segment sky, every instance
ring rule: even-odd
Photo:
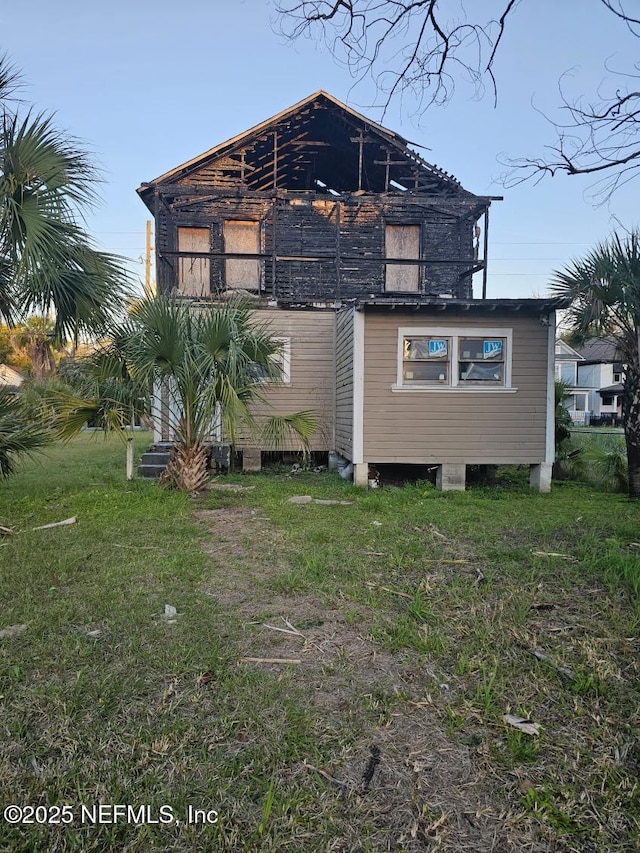
[[[303,39],[292,43],[282,36],[272,0],[25,0],[21,3],[0,0],[0,50],[21,70],[26,85],[20,96],[36,110],[55,114],[57,125],[82,141],[102,173],[101,206],[89,214],[86,225],[100,248],[128,257],[136,277],[144,277],[145,227],[150,215],[136,194],[136,188],[321,89],[422,147],[415,149],[427,160],[454,175],[471,193],[505,196],[490,208],[488,294],[491,298],[544,296],[553,274],[621,227],[639,226],[638,203],[640,177],[617,192],[607,204],[595,208],[589,198],[593,181],[586,177],[558,177],[505,189],[498,181],[504,157],[537,156],[554,140],[553,130],[542,113],[557,115],[559,77],[569,71],[572,94],[591,95],[609,74],[604,67],[630,69],[637,60],[640,42],[597,0],[522,0],[511,18],[494,68],[499,90],[497,108],[490,94],[479,100],[461,80],[451,103],[418,116],[410,96],[393,104],[382,117],[372,80],[357,83],[318,40]],[[476,275],[473,294],[480,296],[481,280]],[[482,6],[499,7],[497,0],[482,0]]]

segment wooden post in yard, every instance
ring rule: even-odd
[[[134,462],[134,442],[133,438],[127,438],[126,459],[126,480],[133,480]]]

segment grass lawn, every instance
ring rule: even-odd
[[[551,495],[532,494],[515,476],[492,487],[442,495],[427,483],[366,492],[330,473],[290,472],[222,477],[199,499],[165,491],[150,482],[124,480],[124,446],[84,435],[68,446],[56,446],[0,486],[0,524],[15,530],[0,541],[0,804],[24,806],[20,825],[0,818],[0,851],[426,851],[636,851],[640,844],[639,727],[640,505],[569,482],[555,485]],[[350,502],[337,505],[287,502],[294,494]],[[32,530],[76,515],[74,525]],[[136,439],[140,452],[150,441],[143,434]]]

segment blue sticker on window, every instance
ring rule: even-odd
[[[447,356],[447,340],[442,340],[431,339],[429,342],[429,357],[435,358]]]
[[[483,340],[483,358],[487,359],[501,355],[503,343],[501,340]]]

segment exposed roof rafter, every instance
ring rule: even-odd
[[[297,104],[143,185],[138,191],[145,201],[154,186],[197,183],[214,187],[236,183],[247,190],[262,192],[277,188],[290,191],[314,191],[319,179],[338,193],[362,192],[383,193],[389,192],[426,194],[440,197],[473,196],[464,190],[456,179],[438,167],[428,163],[410,147],[404,138],[362,115],[321,90]]]

